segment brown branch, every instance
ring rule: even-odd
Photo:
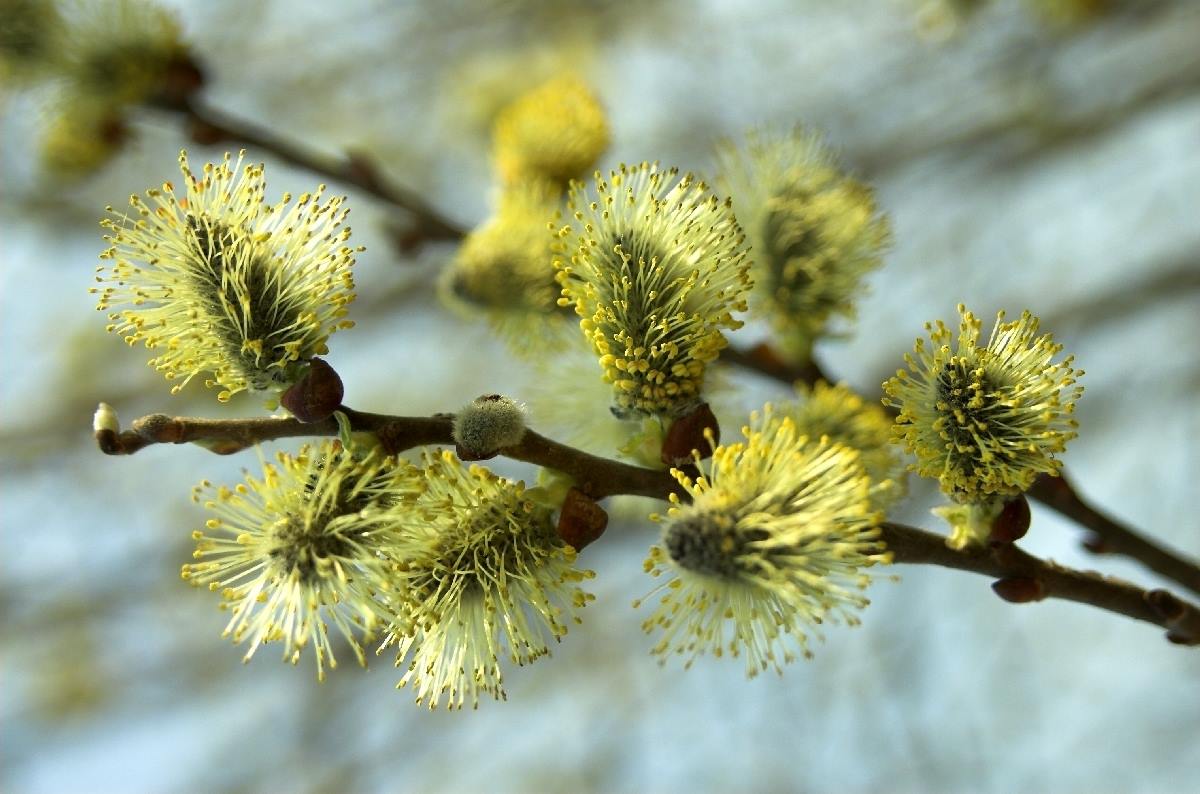
[[[209,145],[224,142],[236,143],[257,151],[269,152],[282,161],[312,172],[331,180],[354,186],[404,211],[412,217],[412,221],[396,239],[402,250],[409,250],[429,241],[459,240],[466,234],[465,230],[430,207],[413,191],[390,181],[366,154],[351,153],[341,158],[325,156],[298,143],[287,140],[266,129],[207,106],[194,97],[181,102],[159,104],[163,108],[184,114],[192,138],[198,143]]]
[[[1134,559],[1153,571],[1200,595],[1200,563],[1153,541],[1140,531],[1101,512],[1085,501],[1063,476],[1053,477],[1043,475],[1026,494],[1075,522],[1091,532],[1093,536],[1084,541],[1084,547],[1096,554],[1118,554]],[[788,366],[764,343],[748,351],[729,348],[722,352],[722,359],[788,384],[800,381],[811,383],[817,380],[830,380],[814,362],[806,367]]]
[[[942,536],[889,522],[881,526],[882,538],[898,563],[939,565],[998,578],[993,587],[1006,600],[1021,602],[1051,597],[1074,601],[1166,628],[1170,641],[1186,645],[1200,645],[1200,609],[1163,590],[1144,591],[1135,585],[1092,572],[1077,571],[1035,558],[1009,544],[991,549],[948,549]],[[223,455],[246,448],[258,442],[296,436],[334,435],[339,431],[333,418],[307,425],[289,416],[223,420],[199,419],[153,414],[134,421],[129,430],[121,431],[113,411],[102,403],[95,422],[95,435],[100,450],[110,455],[127,455],[159,443],[197,443]],[[666,471],[639,467],[585,453],[528,430],[521,442],[499,451],[504,456],[562,471],[574,478],[580,489],[594,500],[623,493],[665,499],[671,492],[687,498],[674,478]],[[390,453],[428,444],[453,445],[451,414],[439,414],[429,417],[402,417],[362,412],[343,408],[353,430],[374,433]]]
[[[151,414],[133,421],[129,430],[122,431],[108,427],[96,427],[94,436],[101,451],[109,455],[131,455],[150,445],[195,443],[217,454],[233,454],[261,442],[289,437],[335,435],[339,431],[336,423],[332,418],[306,425],[293,418],[214,419],[175,417],[164,414]],[[107,407],[102,403],[98,413]]]
[[[1084,541],[1084,547],[1096,554],[1118,554],[1135,559],[1162,576],[1174,581],[1196,593],[1200,593],[1200,564],[1147,538],[1092,506],[1079,494],[1065,477],[1041,476],[1027,494],[1089,530],[1092,535]]]
[[[881,525],[882,539],[898,563],[929,564],[977,573],[998,579],[993,587],[1003,599],[1019,603],[1040,600],[1051,597],[1078,602],[1162,627],[1168,631],[1167,638],[1172,642],[1188,645],[1200,645],[1200,609],[1161,589],[1146,591],[1130,583],[1091,571],[1079,571],[1037,558],[1010,544],[955,550],[947,547],[940,536],[919,529],[891,523]]]
[[[165,414],[152,414],[135,420],[125,432],[110,426],[96,428],[95,435],[100,451],[110,455],[129,455],[156,444],[196,443],[218,454],[233,454],[261,442],[290,437],[338,435],[338,426],[334,418],[312,423],[303,423],[292,417],[268,417],[220,420],[169,416]],[[500,451],[506,457],[561,471],[574,479],[578,488],[594,499],[620,494],[638,495],[662,498],[681,489],[668,471],[647,469],[588,454],[548,438],[528,429],[519,443]],[[451,414],[438,414],[431,417],[400,417],[362,412],[342,407],[353,431],[375,433],[386,451],[393,454],[419,446],[430,445],[454,446]]]
[[[801,383],[812,385],[819,381],[826,381],[830,380],[817,363],[811,359],[807,364],[797,365],[788,363],[766,343],[761,343],[747,350],[731,346],[724,349],[721,353],[721,360],[746,369],[757,372],[767,377],[790,384]]]

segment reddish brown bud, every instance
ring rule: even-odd
[[[455,450],[457,457],[462,461],[477,461],[488,460],[497,457],[499,450],[493,450],[485,452],[476,451],[457,443],[455,443]]]
[[[123,145],[130,137],[130,129],[121,117],[114,115],[105,118],[98,128],[98,136],[101,142],[110,147],[117,148]]]
[[[1046,594],[1044,586],[1040,580],[1026,577],[1007,577],[993,583],[992,588],[1002,599],[1014,603],[1026,603],[1039,601],[1045,598]]]
[[[1094,554],[1104,554],[1108,553],[1107,545],[1102,537],[1094,533],[1090,533],[1080,542],[1084,549]]]
[[[306,423],[318,422],[328,418],[341,404],[344,394],[344,389],[342,381],[334,369],[320,358],[313,358],[308,369],[303,376],[284,392],[279,402],[301,422]]]
[[[576,487],[570,487],[562,506],[557,527],[558,533],[562,540],[579,551],[594,541],[602,535],[608,523],[608,516],[605,510],[594,500]]]
[[[662,445],[661,459],[664,464],[672,466],[680,466],[693,462],[693,450],[699,450],[701,458],[708,458],[713,450],[705,436],[705,429],[711,430],[714,444],[719,443],[720,435],[718,422],[708,403],[702,403],[691,412],[675,420],[668,429]]]
[[[993,521],[988,541],[993,544],[1010,544],[1024,537],[1030,527],[1031,517],[1029,504],[1023,494],[1019,494],[1006,502],[998,515]]]
[[[168,64],[162,76],[156,100],[167,106],[177,108],[186,107],[188,100],[205,84],[205,75],[199,64],[187,53],[182,53]]]
[[[1162,589],[1155,589],[1146,594],[1146,600],[1156,615],[1168,623],[1173,623],[1180,620],[1186,612],[1184,604],[1174,594]]]
[[[188,124],[188,134],[193,142],[200,145],[214,145],[228,140],[228,135],[224,130],[207,121],[191,117]]]

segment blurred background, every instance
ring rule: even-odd
[[[747,682],[740,662],[703,658],[689,671],[655,665],[630,601],[651,589],[640,564],[655,535],[635,504],[614,505],[615,523],[580,559],[596,572],[597,600],[551,658],[505,675],[510,700],[455,714],[417,709],[385,656],[367,672],[345,665],[318,687],[310,659],[293,669],[269,645],[244,667],[211,594],[186,587],[177,574],[203,518],[188,489],[202,478],[231,483],[258,463],[252,451],[224,459],[196,447],[155,447],[128,458],[104,458],[90,439],[90,413],[104,399],[127,421],[149,412],[212,416],[261,411],[254,399],[223,409],[200,386],[173,397],[142,354],[108,334],[87,290],[99,254],[102,210],[177,174],[176,155],[186,145],[196,166],[227,149],[193,144],[170,112],[135,112],[122,148],[104,167],[69,180],[38,164],[58,100],[54,89],[7,82],[2,102],[0,466],[0,664],[0,788],[7,792],[372,791],[777,791],[1182,792],[1200,789],[1200,659],[1145,625],[1065,602],[1016,607],[995,598],[984,578],[939,569],[899,567],[874,586],[862,628],[829,627],[813,661]],[[670,2],[515,0],[264,2],[169,2],[207,74],[207,102],[328,154],[361,149],[454,222],[470,227],[488,216],[495,195],[488,130],[498,107],[563,69],[583,75],[608,111],[614,140],[600,167],[648,158],[706,173],[715,141],[759,125],[821,127],[893,220],[895,242],[848,337],[817,348],[826,370],[873,395],[929,319],[953,320],[960,300],[986,320],[996,309],[1033,310],[1086,371],[1079,436],[1064,459],[1085,496],[1192,557],[1200,556],[1195,484],[1200,476],[1200,408],[1200,2],[809,0]],[[434,282],[455,246],[439,242],[402,255],[391,244],[395,210],[342,184],[330,189],[349,194],[358,258],[357,328],[333,336],[330,355],[346,382],[349,405],[407,415],[454,409],[480,393],[501,391],[535,404],[554,374],[514,358],[489,330],[439,308]],[[1134,564],[1084,554],[1078,529],[1036,505],[1028,551],[1156,586],[1167,585]],[[267,162],[268,196],[309,189],[321,179],[251,149],[248,158]],[[720,376],[745,409],[788,393],[779,385],[732,370]],[[918,482],[898,519],[934,528],[932,488]],[[496,469],[529,479],[529,467],[500,461]],[[734,342],[752,345],[759,330],[748,326]]]

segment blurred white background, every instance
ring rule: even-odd
[[[509,701],[458,714],[416,709],[386,657],[367,672],[344,666],[319,687],[309,659],[292,669],[268,645],[244,668],[239,649],[218,638],[225,621],[210,593],[188,589],[177,575],[202,514],[187,498],[196,480],[235,481],[254,453],[221,459],[195,447],[155,447],[130,458],[106,458],[94,449],[88,425],[97,400],[112,402],[126,421],[152,411],[214,416],[226,411],[199,387],[174,398],[142,355],[108,334],[87,290],[98,258],[102,209],[175,175],[177,152],[188,141],[171,116],[146,113],[128,150],[96,177],[70,186],[45,184],[32,166],[42,112],[37,94],[2,98],[0,465],[2,665],[0,786],[5,792],[374,791],[781,791],[1200,792],[1200,654],[1169,645],[1154,628],[1069,603],[1012,606],[993,596],[984,578],[939,569],[896,567],[902,581],[876,583],[862,628],[830,627],[814,661],[748,682],[738,661],[701,659],[690,672],[654,664],[630,601],[650,589],[640,563],[654,533],[644,521],[618,522],[581,560],[596,571],[596,602],[552,657],[508,675]],[[1049,24],[1025,3],[1000,0],[959,22],[910,0],[631,3],[477,0],[431,3],[174,2],[210,76],[209,101],[326,152],[363,148],[447,215],[468,226],[487,216],[492,187],[486,126],[498,104],[556,70],[569,66],[587,77],[610,113],[615,142],[601,167],[649,158],[705,172],[713,142],[756,125],[804,122],[823,128],[893,219],[896,246],[872,282],[852,336],[818,350],[826,369],[873,395],[929,319],[952,319],[959,300],[981,315],[1031,308],[1088,373],[1067,465],[1089,499],[1179,549],[1200,557],[1196,509],[1200,312],[1200,2],[1131,2],[1066,27]],[[432,282],[453,247],[440,245],[401,259],[383,231],[389,208],[335,184],[350,195],[355,240],[369,246],[358,262],[357,328],[334,336],[331,354],[356,408],[410,414],[454,409],[479,393],[499,391],[532,401],[545,382],[479,327],[438,308]],[[1084,554],[1078,529],[1036,506],[1028,551],[1156,586],[1167,585],[1134,564]],[[266,163],[270,194],[310,189],[318,178],[248,152]],[[913,482],[914,499],[898,518],[933,528],[931,488]],[[744,378],[746,406],[785,394],[778,386]],[[189,146],[193,163],[218,158],[224,149]],[[530,477],[530,468],[500,462],[502,472]]]

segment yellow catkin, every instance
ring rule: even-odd
[[[922,476],[939,479],[943,491],[960,503],[980,502],[994,496],[1015,494],[1028,489],[1039,474],[1056,474],[1062,465],[1056,457],[1077,434],[1073,412],[1084,387],[1074,384],[1083,371],[1072,369],[1073,357],[1052,361],[1062,350],[1049,333],[1038,336],[1039,321],[1026,310],[1017,321],[1007,322],[1000,311],[986,347],[979,345],[981,322],[960,304],[961,319],[956,343],[952,332],[941,321],[926,325],[931,340],[917,339],[914,354],[904,356],[908,367],[884,383],[885,403],[899,409],[893,438],[917,458],[911,468]]]
[[[672,472],[690,497],[688,503],[675,498],[666,516],[651,516],[663,525],[662,541],[652,549],[644,568],[663,581],[640,602],[657,602],[642,628],[660,638],[651,651],[662,659],[681,653],[688,667],[699,654],[744,656],[748,676],[794,661],[797,652],[810,657],[807,635],[819,624],[840,619],[853,626],[858,620],[854,612],[869,603],[861,591],[871,582],[863,568],[890,560],[876,527],[881,515],[871,506],[870,482],[857,452],[849,447],[800,435],[792,418],[778,416],[769,405],[743,431],[744,441],[715,447],[710,461],[697,461],[701,476],[694,478],[677,469]]]
[[[397,648],[396,665],[408,668],[397,686],[412,687],[418,704],[434,709],[443,704],[449,709],[477,708],[481,694],[505,700],[501,662],[523,665],[550,654],[550,644],[563,638],[578,612],[592,597],[577,585],[595,574],[575,566],[575,551],[558,537],[548,508],[531,501],[522,482],[512,482],[478,466],[464,467],[451,452],[426,453],[424,474],[427,485],[414,510],[400,518],[402,563],[395,572],[398,619],[386,634],[383,645]]]
[[[397,563],[397,515],[408,515],[425,484],[420,470],[410,464],[370,453],[358,457],[327,441],[316,447],[305,446],[298,455],[279,453],[274,463],[264,463],[261,479],[250,475],[233,490],[203,482],[193,494],[215,517],[206,521],[205,530],[194,532],[196,561],[182,566],[182,577],[193,585],[221,592],[224,606],[231,613],[223,635],[248,644],[247,662],[264,642],[282,642],[284,660],[295,664],[306,647],[312,646],[319,678],[336,665],[334,636],[345,639],[360,664],[366,665],[364,646],[394,616],[384,599],[393,587],[392,569]]]
[[[677,170],[660,170],[656,164],[644,163],[611,172],[607,181],[597,173],[593,192],[580,182],[573,185],[568,202],[571,219],[559,229],[555,264],[562,289],[561,306],[573,306],[580,319],[580,326],[598,358],[604,379],[613,386],[613,412],[626,417],[635,414],[670,417],[684,414],[699,402],[706,368],[727,344],[722,331],[742,327],[732,314],[746,309],[745,296],[751,285],[743,235],[728,202],[720,200],[690,174],[679,177]]]
[[[207,374],[206,385],[221,387],[218,399],[224,401],[242,390],[269,391],[287,387],[310,357],[326,353],[329,334],[353,324],[344,317],[355,296],[351,269],[357,249],[346,246],[351,230],[343,224],[348,211],[339,196],[323,201],[324,185],[293,200],[288,193],[276,204],[266,205],[264,167],[232,162],[229,156],[195,174],[181,153],[184,193],[178,196],[172,183],[130,199],[132,214],[109,209],[113,217],[102,221],[109,247],[100,257],[111,264],[97,269],[97,308],[108,313],[110,331],[158,353],[149,363],[175,383],[174,393],[198,375]]]
[[[718,186],[730,193],[753,253],[755,289],[750,298],[751,310],[771,323],[777,335],[779,349],[794,360],[808,360],[813,341],[826,333],[833,318],[853,318],[856,300],[864,293],[864,277],[879,266],[890,238],[889,225],[877,208],[871,188],[842,173],[834,156],[815,132],[799,127],[787,135],[752,131],[740,145],[726,144],[718,150]]]
[[[537,356],[546,346],[561,338],[567,316],[557,305],[559,288],[556,282],[551,247],[554,239],[547,227],[560,211],[560,196],[553,186],[538,182],[511,186],[502,193],[496,215],[468,234],[440,280],[440,293],[448,305],[466,317],[482,315],[515,352]]]
[[[586,83],[575,75],[564,75],[550,80],[514,100],[498,114],[493,131],[495,165],[502,181],[507,184],[517,184],[530,180],[551,182],[561,187],[592,169],[610,142],[610,131],[603,108]]]

